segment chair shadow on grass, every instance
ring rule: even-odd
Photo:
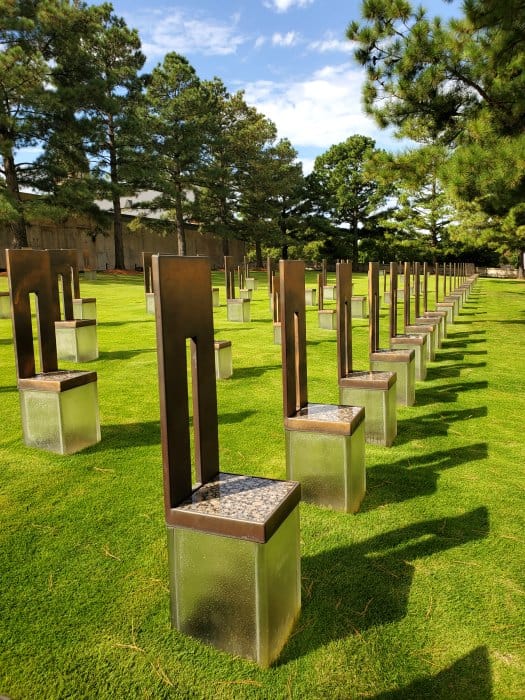
[[[398,433],[395,442],[396,446],[412,442],[413,440],[426,439],[430,434],[433,437],[447,435],[451,424],[461,422],[472,419],[486,417],[488,413],[487,406],[481,404],[480,406],[463,409],[457,409],[439,410],[433,413],[407,418],[398,419],[397,425]]]
[[[485,367],[487,363],[485,362],[475,363],[461,362],[461,364],[434,366],[427,366],[427,380],[441,379],[461,376],[461,370],[469,368],[469,369],[473,369]],[[447,355],[447,360],[449,359]]]
[[[444,353],[442,357],[438,357],[437,360],[455,360],[462,361],[466,354],[475,356],[478,355],[486,355],[489,353],[485,350],[477,350],[475,351],[469,351],[464,353],[462,352],[448,352]],[[430,370],[434,368],[430,367],[427,369]],[[442,349],[437,352],[442,353]]]
[[[488,443],[482,442],[446,450],[440,450],[411,459],[404,458],[394,462],[381,462],[376,465],[370,462],[367,466],[367,492],[361,508],[362,512],[371,511],[392,503],[399,503],[423,496],[429,496],[436,493],[439,477],[441,472],[472,462],[487,459],[488,455]]]
[[[156,352],[156,348],[147,348],[145,349],[126,350],[108,351],[103,351],[99,353],[99,360],[127,360],[141,354],[154,353]]]
[[[281,364],[276,364],[272,365],[266,365],[260,366],[244,367],[238,368],[234,366],[233,371],[232,379],[243,379],[262,376],[264,374],[269,371],[281,369]]]
[[[480,380],[471,382],[460,382],[433,387],[418,387],[416,395],[416,404],[419,406],[430,405],[436,403],[446,403],[455,402],[459,394],[468,391],[474,391],[488,388],[489,384],[487,380]]]
[[[279,665],[306,655],[310,652],[336,640],[359,635],[368,629],[387,625],[401,620],[406,616],[414,570],[412,562],[484,538],[489,534],[489,515],[486,507],[480,507],[462,515],[418,522],[368,539],[356,544],[339,547],[302,558],[303,601],[301,614],[296,630],[280,658]]]
[[[487,647],[479,646],[446,668],[434,675],[418,678],[408,685],[402,688],[386,691],[374,696],[370,700],[421,700],[421,698],[430,698],[437,700],[465,699],[470,698],[478,700],[491,700],[493,696],[493,686],[490,659]]]
[[[446,350],[449,348],[466,348],[473,344],[486,343],[486,339],[482,338],[478,338],[461,340],[456,341],[454,340],[449,340],[448,338],[443,341],[443,344],[441,350]]]
[[[127,449],[131,447],[147,446],[152,445],[160,445],[160,421],[146,421],[135,423],[103,424],[101,427],[102,441],[87,450],[102,451],[105,449]],[[232,413],[224,413],[219,415],[219,425],[239,423],[253,415],[256,411],[249,409]],[[190,427],[194,424],[190,416]]]

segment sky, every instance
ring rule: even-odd
[[[345,30],[351,20],[360,19],[360,0],[196,0],[192,2],[153,0],[113,0],[114,12],[124,18],[129,26],[138,29],[147,61],[144,70],[151,70],[170,51],[178,52],[188,59],[202,80],[218,76],[230,91],[244,90],[247,103],[255,107],[276,124],[279,138],[288,138],[297,150],[306,174],[311,170],[315,157],[353,134],[361,134],[374,138],[377,147],[398,150],[403,147],[393,136],[391,131],[380,130],[364,112],[361,99],[364,71],[353,59],[353,44],[345,38]],[[430,14],[445,17],[457,12],[461,1],[422,0]]]

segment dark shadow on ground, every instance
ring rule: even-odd
[[[17,387],[15,386],[6,386],[4,387],[0,387],[0,393],[13,393],[17,391]]]
[[[283,652],[279,664],[285,664],[335,640],[362,633],[366,629],[385,625],[403,619],[407,613],[407,607],[414,570],[410,562],[486,537],[489,532],[489,514],[484,506],[460,516],[423,521],[376,536],[357,544],[340,547],[302,558],[302,611],[296,631]]]
[[[412,458],[406,458],[393,462],[382,462],[376,465],[372,463],[367,464],[367,493],[361,508],[363,512],[370,511],[388,504],[405,502],[413,498],[432,495],[436,493],[440,472],[465,464],[486,459],[488,455],[488,444],[483,442],[451,449],[437,451]]]
[[[525,324],[525,319],[521,319],[523,320],[508,320],[494,321],[494,323],[509,325],[515,325],[513,324],[521,325]]]
[[[490,660],[488,651],[485,646],[480,646],[459,659],[450,666],[435,675],[419,678],[403,688],[387,691],[374,696],[371,700],[420,700],[424,698],[432,698],[432,700],[491,700],[493,696],[493,685]]]
[[[150,349],[122,350],[118,351],[104,351],[99,353],[99,360],[126,360],[141,354],[152,353],[156,353],[156,348],[152,348]]]
[[[484,380],[470,382],[461,382],[434,387],[432,388],[418,387],[416,394],[416,404],[419,406],[430,405],[436,403],[447,403],[456,401],[458,394],[468,391],[474,391],[488,388],[488,381]]]
[[[462,361],[466,353],[470,356],[481,355],[486,355],[488,354],[486,350],[478,350],[476,351],[469,351],[465,353],[455,352],[449,352],[443,353],[442,357],[438,357],[438,361],[441,360],[455,360]],[[438,353],[442,353],[442,350],[439,350]]]
[[[411,418],[398,420],[398,434],[395,443],[396,445],[405,444],[415,439],[423,439],[429,436],[444,436],[448,434],[449,426],[453,423],[461,422],[468,420],[487,416],[488,411],[486,406],[477,406],[479,407],[457,410],[444,410],[434,413]]]
[[[453,340],[449,340],[448,338],[443,341],[441,351],[445,350],[449,348],[466,348],[473,344],[486,343],[486,339],[481,339],[459,340],[457,341]]]
[[[148,323],[155,320],[154,316],[150,315],[149,317],[142,320],[137,320],[115,321],[101,322],[97,321],[97,326],[110,327],[117,327],[130,325],[135,324],[141,324]]]
[[[450,339],[452,339],[460,337],[469,337],[473,335],[486,335],[487,330],[476,330],[472,331],[461,331],[456,333],[452,332],[450,335],[454,337]],[[444,342],[447,342],[447,339],[444,339]]]
[[[13,343],[13,339],[11,338],[3,338],[1,339],[0,340],[0,345],[12,345]]]
[[[281,369],[281,364],[276,364],[274,365],[270,365],[258,366],[250,367],[238,368],[234,366],[232,379],[243,379],[262,376],[264,374],[269,371]]]

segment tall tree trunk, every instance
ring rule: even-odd
[[[179,178],[176,184],[175,204],[176,212],[176,226],[177,242],[178,256],[186,256],[186,243],[183,212],[182,199],[183,195],[182,190],[182,185]],[[180,175],[179,168],[177,167],[176,175],[178,179]]]
[[[123,232],[119,188],[117,157],[117,150],[115,140],[115,135],[113,118],[110,114],[108,125],[108,133],[110,164],[110,178],[112,189],[112,193],[114,233],[115,269],[121,270],[125,269],[124,260]]]
[[[27,229],[23,211],[22,201],[20,193],[15,163],[11,148],[9,152],[3,156],[3,159],[7,190],[13,198],[18,214],[17,220],[8,224],[12,234],[11,248],[18,248],[28,247]]]
[[[256,267],[260,269],[263,267],[262,249],[261,242],[257,237],[255,243],[256,263]]]

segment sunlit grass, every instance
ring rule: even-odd
[[[54,698],[269,698],[517,698],[525,696],[524,485],[525,286],[519,282],[481,280],[430,368],[427,381],[417,385],[417,406],[399,409],[399,437],[392,449],[367,446],[367,493],[361,513],[351,516],[301,504],[303,605],[298,627],[275,667],[265,671],[180,635],[170,628],[161,464],[155,331],[153,317],[146,315],[141,276],[99,275],[98,281],[82,284],[82,295],[97,297],[100,359],[88,365],[98,372],[102,443],[76,455],[61,457],[22,446],[10,321],[0,319],[0,465],[0,693],[16,700]],[[274,345],[265,274],[258,272],[250,324],[227,323],[222,275],[213,273],[213,286],[221,286],[221,307],[214,310],[216,337],[233,341],[234,377],[217,384],[221,469],[285,478],[280,346]],[[307,308],[309,399],[318,402],[337,402],[335,332],[318,329],[316,308]],[[355,368],[367,368],[368,322],[354,321]],[[354,293],[366,293],[366,277],[357,275]],[[387,318],[383,307],[381,337],[386,344]]]

